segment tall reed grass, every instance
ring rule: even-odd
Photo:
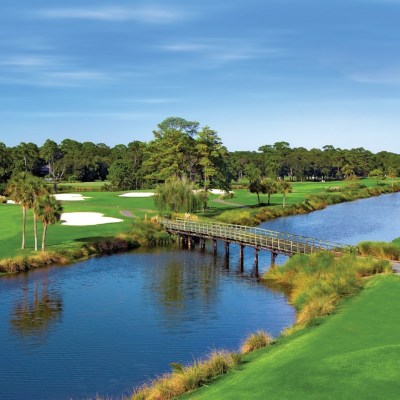
[[[295,307],[297,311],[297,325],[303,327],[315,323],[319,318],[332,313],[343,298],[352,296],[359,292],[364,284],[364,277],[380,273],[388,273],[392,271],[390,263],[384,260],[362,259],[352,255],[344,255],[336,258],[331,252],[320,252],[312,255],[297,255],[289,259],[284,266],[277,268],[272,268],[265,274],[264,279],[271,284],[286,287],[289,291],[289,300]]]
[[[214,351],[204,360],[196,360],[193,364],[179,368],[175,368],[174,372],[160,376],[148,384],[136,389],[130,399],[133,400],[166,400],[174,398],[197,388],[210,382],[218,376],[224,374],[238,366],[241,363],[242,357],[240,353],[232,353],[224,351]]]
[[[365,256],[369,256],[381,258],[394,261],[400,261],[400,246],[395,243],[379,242],[375,242],[365,241],[358,244],[359,251],[361,255]]]

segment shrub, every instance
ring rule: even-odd
[[[396,243],[378,242],[373,242],[365,241],[358,244],[359,251],[361,255],[365,256],[369,256],[382,258],[395,261],[400,261],[400,247]]]
[[[261,348],[265,347],[269,345],[273,342],[272,338],[267,332],[260,330],[246,338],[244,342],[241,347],[241,352],[244,354],[248,353]]]
[[[267,282],[289,288],[289,301],[298,309],[297,323],[303,326],[311,324],[317,319],[333,312],[340,301],[345,297],[351,296],[359,292],[363,285],[362,277],[384,272],[390,272],[391,268],[389,263],[383,260],[361,259],[353,255],[346,255],[339,257],[334,257],[331,253],[321,252],[310,255],[297,255],[293,257],[282,267],[269,270],[264,277]]]
[[[191,365],[180,368],[172,373],[166,374],[156,379],[148,385],[135,389],[134,393],[130,400],[164,400],[171,399],[193,390],[209,382],[218,376],[227,372],[238,365],[241,361],[241,355],[237,353],[231,353],[224,351],[213,351],[208,358],[202,361],[197,360]]]
[[[0,195],[0,203],[6,203],[7,202],[7,198],[4,196]]]

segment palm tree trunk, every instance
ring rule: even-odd
[[[45,244],[46,234],[47,228],[47,224],[43,224],[43,228],[42,241],[42,252],[46,251],[45,250]]]
[[[270,206],[270,196],[272,195],[268,194],[268,204],[266,205]]]
[[[26,209],[24,205],[22,208],[23,215],[23,219],[22,224],[23,224],[22,231],[22,244],[21,249],[25,249],[26,245],[25,241],[26,227]]]
[[[39,250],[38,249],[38,245],[37,228],[37,216],[35,210],[33,214],[34,220],[33,218],[34,226],[34,243],[35,251]]]
[[[286,194],[284,192],[283,194],[283,207],[285,207],[286,198]]]
[[[257,192],[258,202],[259,207],[261,205],[260,200],[259,192]]]

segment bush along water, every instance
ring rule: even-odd
[[[207,357],[201,360],[197,360],[192,364],[185,366],[180,364],[172,363],[171,365],[173,372],[162,375],[151,382],[135,389],[134,394],[128,399],[133,400],[169,400],[194,390],[213,381],[217,377],[237,368],[243,362],[243,355],[253,351],[273,344],[273,340],[269,334],[264,331],[258,331],[247,338],[243,343],[239,352],[214,351]]]
[[[370,256],[374,257],[381,258],[393,261],[400,261],[400,245],[392,242],[391,243],[385,242],[375,242],[365,241],[358,244],[359,251],[361,255],[366,256]]]
[[[79,248],[74,248],[41,252],[37,254],[29,255],[21,255],[11,258],[5,258],[0,260],[0,273],[13,273],[24,272],[41,267],[56,264],[65,265],[94,256],[108,255],[132,250],[140,246],[139,243],[128,237],[117,237],[113,238],[106,238],[85,244]]]
[[[282,287],[288,290],[290,302],[294,305],[297,311],[297,318],[295,326],[289,329],[287,333],[317,323],[320,318],[332,313],[343,298],[355,295],[362,289],[366,277],[379,273],[389,273],[393,271],[389,262],[384,260],[375,260],[368,258],[363,259],[353,255],[345,255],[335,258],[333,254],[326,252],[320,252],[312,255],[296,255],[289,259],[284,266],[277,268],[272,268],[265,274],[264,279],[272,285]]]
[[[25,272],[37,268],[54,264],[59,264],[63,265],[89,258],[95,256],[109,255],[122,252],[126,252],[142,246],[148,246],[146,247],[168,244],[170,240],[169,236],[156,221],[148,220],[150,221],[139,221],[134,223],[129,233],[121,233],[112,238],[105,238],[84,244],[78,248],[71,248],[41,252],[36,254],[26,255],[21,255],[11,258],[5,258],[0,260],[0,274],[5,273],[12,273]]]
[[[250,208],[231,210],[226,211],[217,216],[216,220],[221,222],[235,224],[251,226],[255,226],[265,221],[279,217],[304,214],[323,209],[330,205],[381,195],[381,194],[392,193],[400,191],[400,185],[383,185],[367,188],[359,185],[357,186],[350,185],[340,192],[332,192],[309,195],[304,202],[286,207],[270,207]]]

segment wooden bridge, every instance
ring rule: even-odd
[[[284,254],[290,256],[296,254],[311,254],[320,251],[329,251],[337,253],[358,253],[358,247],[327,241],[291,234],[253,227],[210,222],[200,222],[183,219],[172,220],[163,218],[160,222],[168,233],[178,236],[179,242],[190,247],[194,246],[195,239],[199,240],[201,248],[205,248],[205,240],[210,238],[213,242],[214,253],[217,249],[217,241],[225,241],[225,254],[229,256],[229,243],[235,243],[240,245],[240,261],[243,262],[243,251],[244,247],[249,246],[255,248],[255,262],[258,266],[258,250],[267,250],[271,252],[273,264],[278,254]]]

